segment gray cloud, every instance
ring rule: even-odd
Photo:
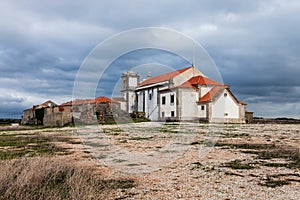
[[[257,115],[272,116],[294,116],[300,118],[299,104],[300,94],[300,72],[299,41],[300,29],[297,25],[300,20],[300,3],[295,0],[286,1],[280,0],[272,0],[262,1],[258,0],[238,1],[231,0],[221,1],[216,0],[206,1],[189,0],[184,2],[178,0],[152,1],[135,1],[131,0],[121,1],[57,1],[41,2],[36,0],[22,1],[12,1],[6,0],[1,2],[0,13],[0,100],[0,117],[14,117],[19,116],[24,108],[48,99],[54,99],[59,103],[71,99],[73,86],[77,71],[84,59],[95,46],[112,35],[127,29],[148,26],[159,26],[172,28],[188,35],[203,45],[219,68],[225,83],[230,84],[232,89],[240,99],[249,102],[248,109],[254,110]],[[103,81],[105,88],[111,87],[114,83],[109,77],[119,78],[120,70],[134,64],[153,61],[160,62],[164,61],[168,65],[172,65],[176,68],[187,67],[181,61],[169,55],[147,52],[124,57],[115,63],[118,70],[107,72],[108,76],[103,76]],[[99,89],[102,93],[106,94],[104,87]]]

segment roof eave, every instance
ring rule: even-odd
[[[169,83],[169,81],[162,81],[164,82],[160,82],[152,84],[141,86],[139,86],[134,90],[137,91],[150,88],[153,87],[162,86]]]

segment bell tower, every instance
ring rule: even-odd
[[[138,86],[139,82],[140,75],[138,73],[134,73],[130,68],[128,72],[127,70],[127,73],[123,73],[121,77],[122,79],[122,84],[121,91],[124,98],[126,102],[126,111],[129,113],[131,113],[136,110],[136,106],[137,98],[135,92],[136,87]]]

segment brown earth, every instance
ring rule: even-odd
[[[294,124],[249,124],[239,125],[235,124],[217,125],[186,123],[160,123],[146,122],[148,123],[112,125],[92,126],[73,128],[72,127],[32,130],[2,130],[0,134],[41,134],[46,137],[58,138],[67,136],[68,140],[52,140],[56,147],[67,149],[68,154],[60,153],[55,154],[49,157],[60,163],[69,163],[81,169],[87,169],[103,179],[108,180],[129,180],[135,182],[131,185],[116,187],[106,188],[105,196],[90,196],[86,199],[225,199],[300,199],[300,132],[300,125]],[[1,165],[12,161],[3,160]]]

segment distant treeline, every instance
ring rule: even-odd
[[[285,117],[275,118],[269,118],[257,117],[253,117],[253,119],[252,123],[264,123],[281,124],[300,124],[300,119],[290,118]],[[0,125],[6,125],[14,123],[20,123],[21,121],[21,119],[16,119],[0,118]]]
[[[264,123],[281,124],[300,124],[300,119],[290,118],[283,117],[277,118],[267,118],[259,117],[255,117],[254,116],[252,124],[253,123]]]
[[[0,125],[6,124],[19,123],[21,122],[21,119],[1,119],[0,117]]]

